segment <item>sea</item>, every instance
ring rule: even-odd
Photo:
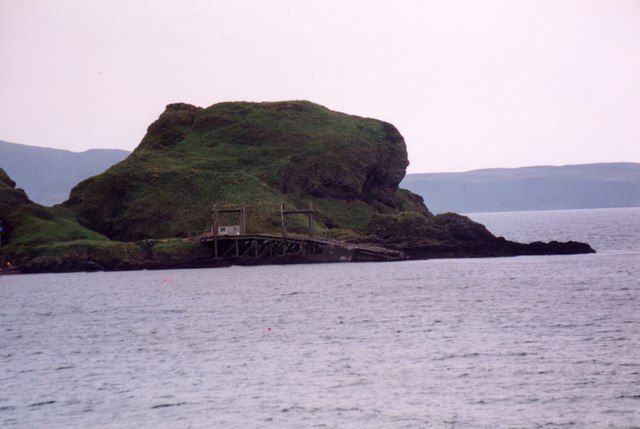
[[[587,255],[433,260],[403,262],[323,264],[147,271],[0,276],[0,427],[49,428],[297,428],[301,427],[338,428],[640,428],[640,208],[615,209],[470,214],[498,235],[521,241],[574,240],[589,242],[599,253]]]

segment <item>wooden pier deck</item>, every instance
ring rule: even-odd
[[[217,260],[232,260],[249,263],[275,262],[285,260],[297,260],[311,262],[350,262],[373,261],[392,261],[406,259],[406,255],[402,252],[371,245],[349,243],[326,238],[297,234],[287,234],[287,236],[271,234],[216,235],[212,233],[204,233],[197,238],[200,242],[211,247],[213,256]]]
[[[279,215],[283,234],[247,233],[247,205],[243,204],[235,207],[219,207],[214,204],[212,211],[212,224],[209,232],[203,233],[196,238],[199,242],[212,248],[212,255],[215,261],[252,264],[291,262],[348,262],[371,261],[391,261],[408,259],[403,252],[370,245],[349,243],[319,236],[314,233],[314,210],[311,202],[308,209],[285,210],[285,203],[281,202],[279,212],[273,213]],[[287,220],[290,216],[307,216],[308,229],[306,234],[297,234],[288,232]],[[238,216],[236,225],[220,226],[221,215],[228,215]]]

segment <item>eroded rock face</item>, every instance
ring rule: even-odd
[[[15,188],[16,184],[7,174],[4,170],[0,168],[0,184],[3,184],[11,188]]]
[[[448,213],[435,216],[414,211],[409,211],[398,214],[380,214],[374,215],[368,227],[370,236],[374,237],[379,243],[389,247],[407,249],[411,249],[426,245],[432,245],[436,246],[450,244],[457,242],[474,243],[485,242],[492,242],[499,240],[482,225],[473,221],[467,217],[452,213]]]
[[[5,227],[10,221],[10,215],[18,209],[29,202],[29,200],[25,192],[21,189],[15,189],[16,183],[8,176],[4,170],[0,168],[0,221],[4,221]]]
[[[4,230],[2,233],[3,243],[6,243],[11,237],[16,224],[16,214],[19,210],[30,202],[25,192],[21,189],[15,189],[16,183],[8,176],[4,170],[0,168],[0,217]],[[2,268],[1,263],[0,268]]]
[[[188,132],[193,122],[198,111],[203,109],[184,103],[177,103],[167,105],[165,110],[156,121],[155,121],[147,128],[147,133],[142,142],[142,143],[151,147],[155,147],[160,148],[174,145],[180,142]]]
[[[282,191],[325,198],[352,200],[356,199],[375,204],[380,204],[395,208],[397,207],[396,193],[400,182],[404,177],[408,163],[406,146],[403,138],[393,125],[383,122],[375,124],[379,129],[373,138],[375,145],[365,139],[358,141],[357,137],[352,137],[352,142],[344,142],[339,139],[325,141],[322,149],[314,151],[313,156],[306,156],[302,154],[295,156],[281,169],[279,185]]]
[[[535,255],[558,255],[592,253],[596,253],[588,244],[570,241],[565,243],[554,241],[547,243],[542,242],[520,243],[509,241],[501,237],[496,237],[483,226],[467,217],[453,213],[447,213],[434,216],[421,214],[416,212],[405,212],[398,215],[377,215],[372,218],[368,240],[380,245],[405,252],[410,259],[448,258],[455,257],[489,257]]]

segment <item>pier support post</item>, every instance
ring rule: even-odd
[[[282,253],[284,257],[286,255],[286,251],[287,229],[285,213],[284,206],[285,205],[284,201],[282,201],[280,207],[280,211],[282,227],[282,238],[283,236],[282,245]]]
[[[241,209],[241,216],[240,229],[241,229],[240,233],[243,235],[247,234],[246,233],[246,206],[243,202]]]

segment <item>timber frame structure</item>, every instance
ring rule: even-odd
[[[313,216],[314,210],[311,202],[309,202],[309,210],[293,210],[285,211],[285,203],[281,201],[280,208],[280,212],[282,227],[282,236],[286,239],[288,233],[287,230],[287,218],[288,216],[301,214],[307,216],[308,220],[308,236],[313,237],[314,233],[313,226]]]
[[[240,234],[246,234],[246,206],[247,205],[243,204],[239,207],[235,208],[219,208],[215,205],[213,205],[212,214],[212,218],[211,233],[217,236],[218,234],[218,229],[220,222],[220,215],[227,213],[238,213],[238,221],[240,228]]]
[[[242,264],[251,264],[293,262],[331,262],[354,261],[389,261],[406,259],[406,255],[402,252],[377,246],[348,243],[336,240],[315,236],[313,226],[313,219],[314,211],[311,203],[308,210],[285,210],[285,205],[282,201],[279,212],[282,228],[282,234],[247,233],[247,207],[244,203],[240,207],[224,208],[219,208],[214,204],[212,211],[212,224],[209,232],[200,235],[197,239],[204,245],[212,247],[214,260],[221,262],[227,261]],[[240,235],[219,235],[218,230],[221,214],[237,214],[240,227]],[[294,215],[305,215],[308,220],[307,234],[292,234],[288,232],[287,223],[287,218]]]

